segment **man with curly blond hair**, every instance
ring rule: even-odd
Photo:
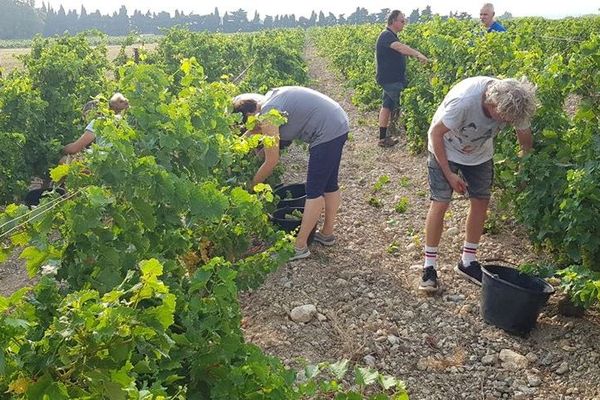
[[[448,93],[434,115],[428,134],[428,165],[431,202],[426,222],[426,239],[424,268],[419,290],[432,293],[438,290],[436,267],[437,252],[443,229],[443,220],[454,190],[469,197],[470,207],[466,223],[466,235],[461,259],[455,269],[458,274],[476,284],[481,284],[481,267],[477,260],[476,253],[486,217],[493,179],[493,140],[496,134],[507,125],[512,125],[516,130],[517,139],[523,152],[529,152],[533,141],[530,128],[530,122],[537,108],[534,86],[525,79],[498,79],[481,76],[466,79],[455,85]]]

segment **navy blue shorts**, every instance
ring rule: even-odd
[[[342,152],[345,143],[348,137],[347,133],[328,142],[317,145],[309,150],[309,157],[306,187],[306,194],[308,199],[314,199],[322,196],[326,193],[330,193],[339,190],[338,181],[338,175]]]

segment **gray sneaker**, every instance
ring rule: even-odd
[[[335,244],[336,240],[335,235],[331,234],[332,235],[324,235],[320,232],[315,232],[313,239],[314,241],[326,246],[331,246]]]
[[[438,281],[437,273],[434,267],[431,266],[423,269],[423,273],[418,289],[420,291],[431,293],[436,292],[439,290]]]
[[[295,248],[295,255],[291,257],[288,261],[293,261],[303,259],[309,257],[311,254],[309,249],[307,248],[309,247],[306,247],[302,249]]]

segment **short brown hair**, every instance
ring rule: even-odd
[[[401,15],[403,15],[403,13],[399,10],[393,10],[389,15],[387,21],[388,26],[393,24],[396,19]]]
[[[247,119],[247,114],[251,114],[256,113],[258,106],[258,102],[254,99],[244,98],[246,99],[241,99],[234,101],[233,108],[233,113],[242,113],[242,122],[245,123]]]

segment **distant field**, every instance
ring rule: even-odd
[[[0,49],[0,67],[4,72],[9,72],[16,68],[20,68],[23,64],[15,57],[18,55],[27,54],[29,51],[29,49],[17,48],[15,49]]]
[[[90,31],[87,37],[89,42],[94,45],[105,41],[108,45],[121,45],[132,38],[132,36],[109,36],[97,35]],[[7,49],[11,48],[15,49],[20,48],[27,48],[31,47],[32,39],[0,39],[0,49]],[[162,39],[163,35],[145,34],[133,36],[135,43],[156,43]]]
[[[6,73],[18,68],[22,67],[21,61],[17,59],[18,55],[28,54],[30,50],[29,48],[12,48],[8,49],[0,49],[0,68]],[[109,59],[112,60],[118,55],[121,47],[120,45],[107,45]],[[145,44],[144,48],[149,51],[153,50],[157,47],[157,43],[152,43],[150,44]],[[139,47],[139,45],[128,46],[126,50],[128,55],[133,56],[133,47]]]

